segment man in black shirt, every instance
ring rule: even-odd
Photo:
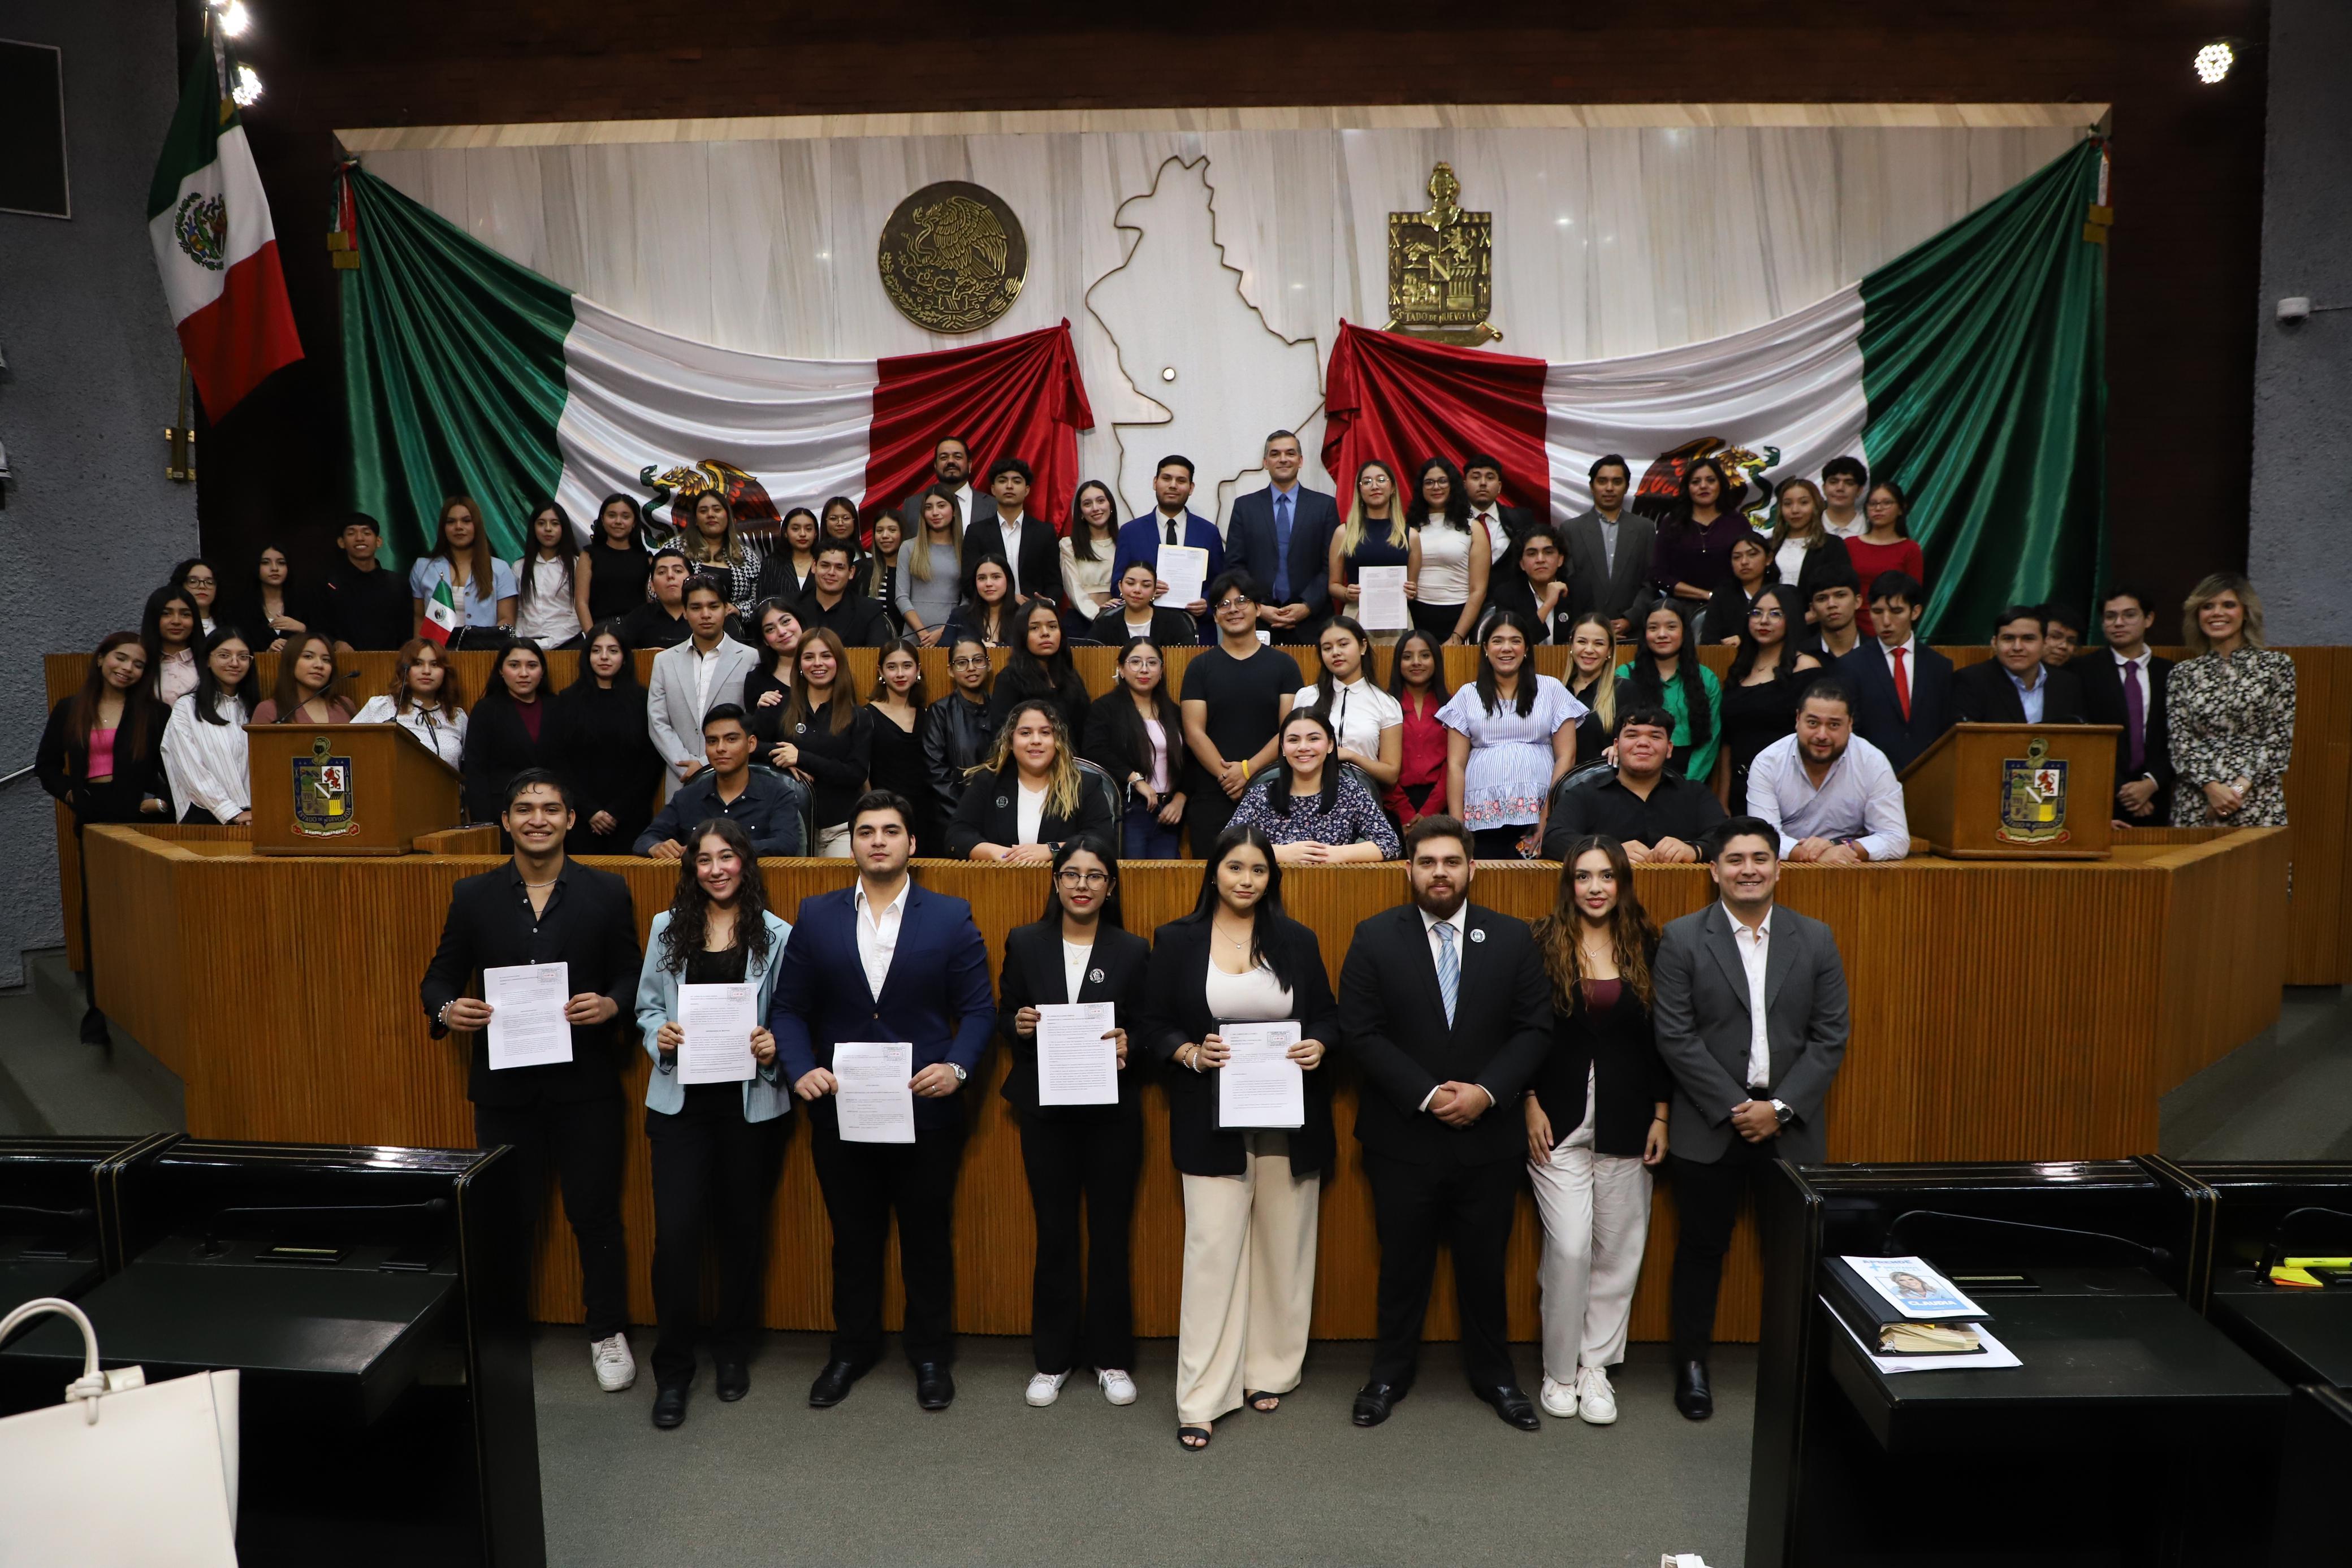
[[[853,551],[845,542],[833,541],[820,545],[815,554],[809,592],[796,611],[804,631],[820,627],[833,631],[849,647],[879,647],[890,638],[887,612],[880,600],[848,591],[854,567]]]
[[[653,554],[649,565],[649,585],[654,597],[623,616],[619,631],[624,644],[632,650],[643,648],[666,649],[686,642],[692,632],[684,615],[683,591],[691,569],[682,551],[666,546]]]
[[[344,558],[328,571],[322,599],[322,627],[341,651],[395,651],[415,634],[415,610],[407,587],[400,575],[383,568],[375,558],[382,538],[376,520],[363,513],[348,514],[337,538]]]
[[[625,1335],[628,1319],[625,1240],[620,1207],[622,1145],[620,1021],[633,1009],[641,960],[630,894],[622,877],[567,860],[562,848],[574,819],[569,789],[552,771],[533,768],[517,773],[508,787],[502,822],[515,847],[510,864],[456,883],[438,948],[420,985],[420,998],[436,1040],[455,1030],[472,1033],[468,1096],[475,1106],[475,1142],[484,1149],[510,1145],[521,1164],[520,1234],[533,1233],[551,1163],[560,1177],[565,1212],[578,1244],[593,1365],[601,1386],[614,1393],[629,1386],[636,1372]],[[484,970],[540,964],[565,964],[571,1060],[549,1064],[493,1069],[488,1051],[491,1005],[467,992]],[[527,1275],[531,1256],[526,1248],[512,1261]]]
[[[1673,718],[1664,708],[1637,707],[1622,716],[1616,738],[1618,763],[1614,776],[1596,783],[1584,782],[1564,789],[1555,800],[1540,851],[1544,859],[1564,862],[1572,844],[1588,834],[1604,834],[1621,841],[1629,860],[1636,863],[1690,863],[1699,859],[1696,845],[1727,815],[1707,785],[1665,770],[1672,750]]]
[[[803,821],[810,803],[809,789],[796,780],[749,768],[755,745],[743,707],[730,702],[713,707],[704,718],[702,732],[708,767],[679,789],[633,846],[633,853],[672,862],[687,854],[687,835],[702,823],[719,817],[730,818],[747,833],[757,855],[789,857],[803,854]]]
[[[1230,819],[1250,779],[1277,758],[1279,729],[1301,685],[1299,666],[1291,654],[1260,643],[1256,631],[1257,591],[1246,574],[1236,570],[1223,573],[1210,584],[1206,594],[1221,637],[1216,646],[1203,650],[1188,663],[1181,689],[1181,710],[1185,747],[1192,759],[1185,817],[1192,856],[1204,858]]]

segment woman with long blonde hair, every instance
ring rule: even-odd
[[[937,646],[958,605],[961,591],[963,517],[956,490],[944,485],[936,485],[923,494],[918,511],[919,532],[901,544],[897,605],[900,622],[922,646]]]
[[[2285,826],[2288,821],[2283,781],[2293,751],[2297,680],[2292,657],[2264,646],[2263,601],[2250,580],[2238,573],[2208,575],[2184,601],[2183,641],[2191,654],[2169,670],[2167,686],[2171,757],[2176,772],[2172,820],[2175,826]]]
[[[1018,702],[1004,716],[984,759],[967,770],[967,786],[946,833],[950,857],[1016,864],[1045,864],[1061,841],[1081,834],[1097,834],[1106,842],[1115,841],[1116,826],[1108,787],[1094,788],[1081,769],[1057,705],[1043,697]]]
[[[1356,577],[1360,567],[1411,567],[1411,536],[1393,469],[1383,460],[1371,457],[1360,465],[1345,522],[1333,537],[1328,563],[1333,613],[1356,614],[1360,597]],[[1394,643],[1402,632],[1398,629],[1375,631],[1373,640],[1383,646]]]

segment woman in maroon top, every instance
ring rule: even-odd
[[[1401,761],[1398,781],[1385,791],[1382,804],[1396,819],[1401,831],[1423,815],[1444,811],[1449,731],[1436,716],[1449,697],[1443,673],[1443,657],[1437,641],[1423,630],[1407,631],[1394,646],[1389,689],[1403,711]],[[1436,805],[1429,805],[1433,792]]]
[[[1864,511],[1868,526],[1864,533],[1843,540],[1862,585],[1857,620],[1864,636],[1874,634],[1868,609],[1873,583],[1881,573],[1898,570],[1924,585],[1927,579],[1921,548],[1910,536],[1907,522],[1907,498],[1896,482],[1882,478],[1872,484],[1866,495]]]
[[[1747,489],[1744,480],[1735,486],[1722,465],[1712,457],[1702,457],[1693,462],[1684,476],[1681,495],[1672,514],[1660,523],[1653,549],[1652,576],[1661,595],[1690,601],[1694,614],[1730,577],[1729,554],[1734,543],[1754,531],[1731,502]]]

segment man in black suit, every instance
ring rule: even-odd
[[[1898,774],[1952,725],[1954,669],[1948,657],[1916,639],[1915,627],[1925,604],[1924,588],[1906,573],[1887,570],[1874,580],[1870,608],[1876,639],[1865,640],[1832,665],[1854,695],[1854,732],[1880,749]]]
[[[2113,821],[2119,826],[2156,826],[2167,823],[2175,776],[2170,759],[2167,683],[2172,662],[2155,655],[2146,641],[2151,620],[2145,597],[2135,587],[2111,587],[2102,602],[2100,622],[2106,646],[2083,653],[2068,666],[2082,682],[2084,716],[2089,723],[2120,725],[2115,776],[2116,786]]]
[[[900,503],[898,509],[903,538],[910,541],[922,539],[921,502],[932,486],[943,484],[957,494],[960,517],[967,529],[986,508],[986,515],[993,516],[993,502],[985,491],[975,493],[970,482],[971,460],[969,443],[961,436],[951,435],[941,437],[935,445],[931,474]]]
[[[475,1142],[482,1149],[511,1145],[521,1163],[520,1233],[534,1230],[551,1164],[560,1178],[565,1214],[578,1244],[592,1363],[601,1387],[614,1393],[629,1387],[636,1372],[625,1335],[628,1320],[625,1235],[620,1208],[623,1128],[619,1070],[625,1056],[615,1021],[634,1010],[641,958],[629,889],[622,877],[568,860],[562,848],[574,820],[569,788],[549,769],[518,771],[508,786],[501,821],[515,848],[509,864],[456,883],[438,947],[420,985],[420,998],[436,1040],[457,1030],[473,1033],[467,1096],[475,1107]],[[561,1062],[493,1069],[488,1049],[492,1006],[467,991],[486,968],[565,965],[570,1056]],[[528,1271],[528,1249],[510,1261]]]
[[[1609,619],[1620,641],[1633,640],[1632,610],[1649,596],[1649,565],[1655,537],[1655,523],[1624,506],[1632,482],[1629,465],[1622,456],[1612,453],[1595,461],[1588,474],[1594,507],[1569,520],[1565,528],[1570,565],[1570,591],[1576,598],[1576,612],[1597,612]]]
[[[1226,549],[1227,563],[1247,571],[1255,581],[1268,586],[1257,619],[1276,643],[1312,645],[1330,613],[1328,547],[1340,522],[1334,497],[1298,484],[1304,454],[1296,433],[1281,429],[1266,438],[1263,462],[1270,481],[1268,488],[1237,497],[1232,508]]]
[[[795,611],[804,631],[822,627],[833,631],[847,647],[880,647],[891,635],[886,610],[879,599],[850,591],[850,580],[855,570],[854,550],[845,541],[831,540],[820,545],[815,554],[809,591]]]
[[[1412,1385],[1438,1245],[1449,1244],[1455,1270],[1463,1359],[1474,1390],[1516,1428],[1536,1430],[1540,1420],[1517,1379],[1507,1343],[1504,1263],[1527,1152],[1517,1102],[1551,1045],[1550,985],[1531,933],[1524,922],[1467,904],[1475,867],[1467,830],[1444,814],[1419,818],[1404,837],[1412,903],[1360,922],[1350,941],[1339,988],[1342,1040],[1363,1073],[1356,1125],[1372,1192],[1381,1253],[1378,1291],[1378,1343],[1369,1379],[1353,1403],[1356,1426],[1380,1425]]]
[[[1519,573],[1518,547],[1529,528],[1549,514],[1549,507],[1539,509],[1508,507],[1500,501],[1504,482],[1500,461],[1483,453],[1473,453],[1463,459],[1464,489],[1470,505],[1474,527],[1486,530],[1494,575]]]
[[[961,553],[965,597],[973,598],[971,578],[979,559],[989,553],[1003,557],[1012,567],[1014,601],[1042,600],[1052,604],[1059,600],[1060,569],[1056,537],[1052,524],[1027,514],[1034,477],[1029,465],[1015,456],[996,459],[988,471],[988,506],[979,507],[965,528]]]
[[[2051,670],[2042,664],[2043,618],[2040,605],[2011,605],[1998,615],[1992,639],[1993,659],[1958,672],[1954,683],[1956,717],[1959,722],[2023,724],[2079,724],[2084,722],[2082,682],[2070,669]]]

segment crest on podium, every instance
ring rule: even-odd
[[[353,806],[352,762],[349,757],[331,755],[331,741],[322,735],[312,741],[311,756],[293,760],[293,813],[298,832],[315,837],[335,837],[355,831],[357,824]]]
[[[2070,837],[2066,825],[2068,761],[2049,758],[2049,741],[2037,737],[2028,743],[2026,758],[2003,760],[2001,821],[1995,836],[2003,841],[2024,844],[2064,843]]]

